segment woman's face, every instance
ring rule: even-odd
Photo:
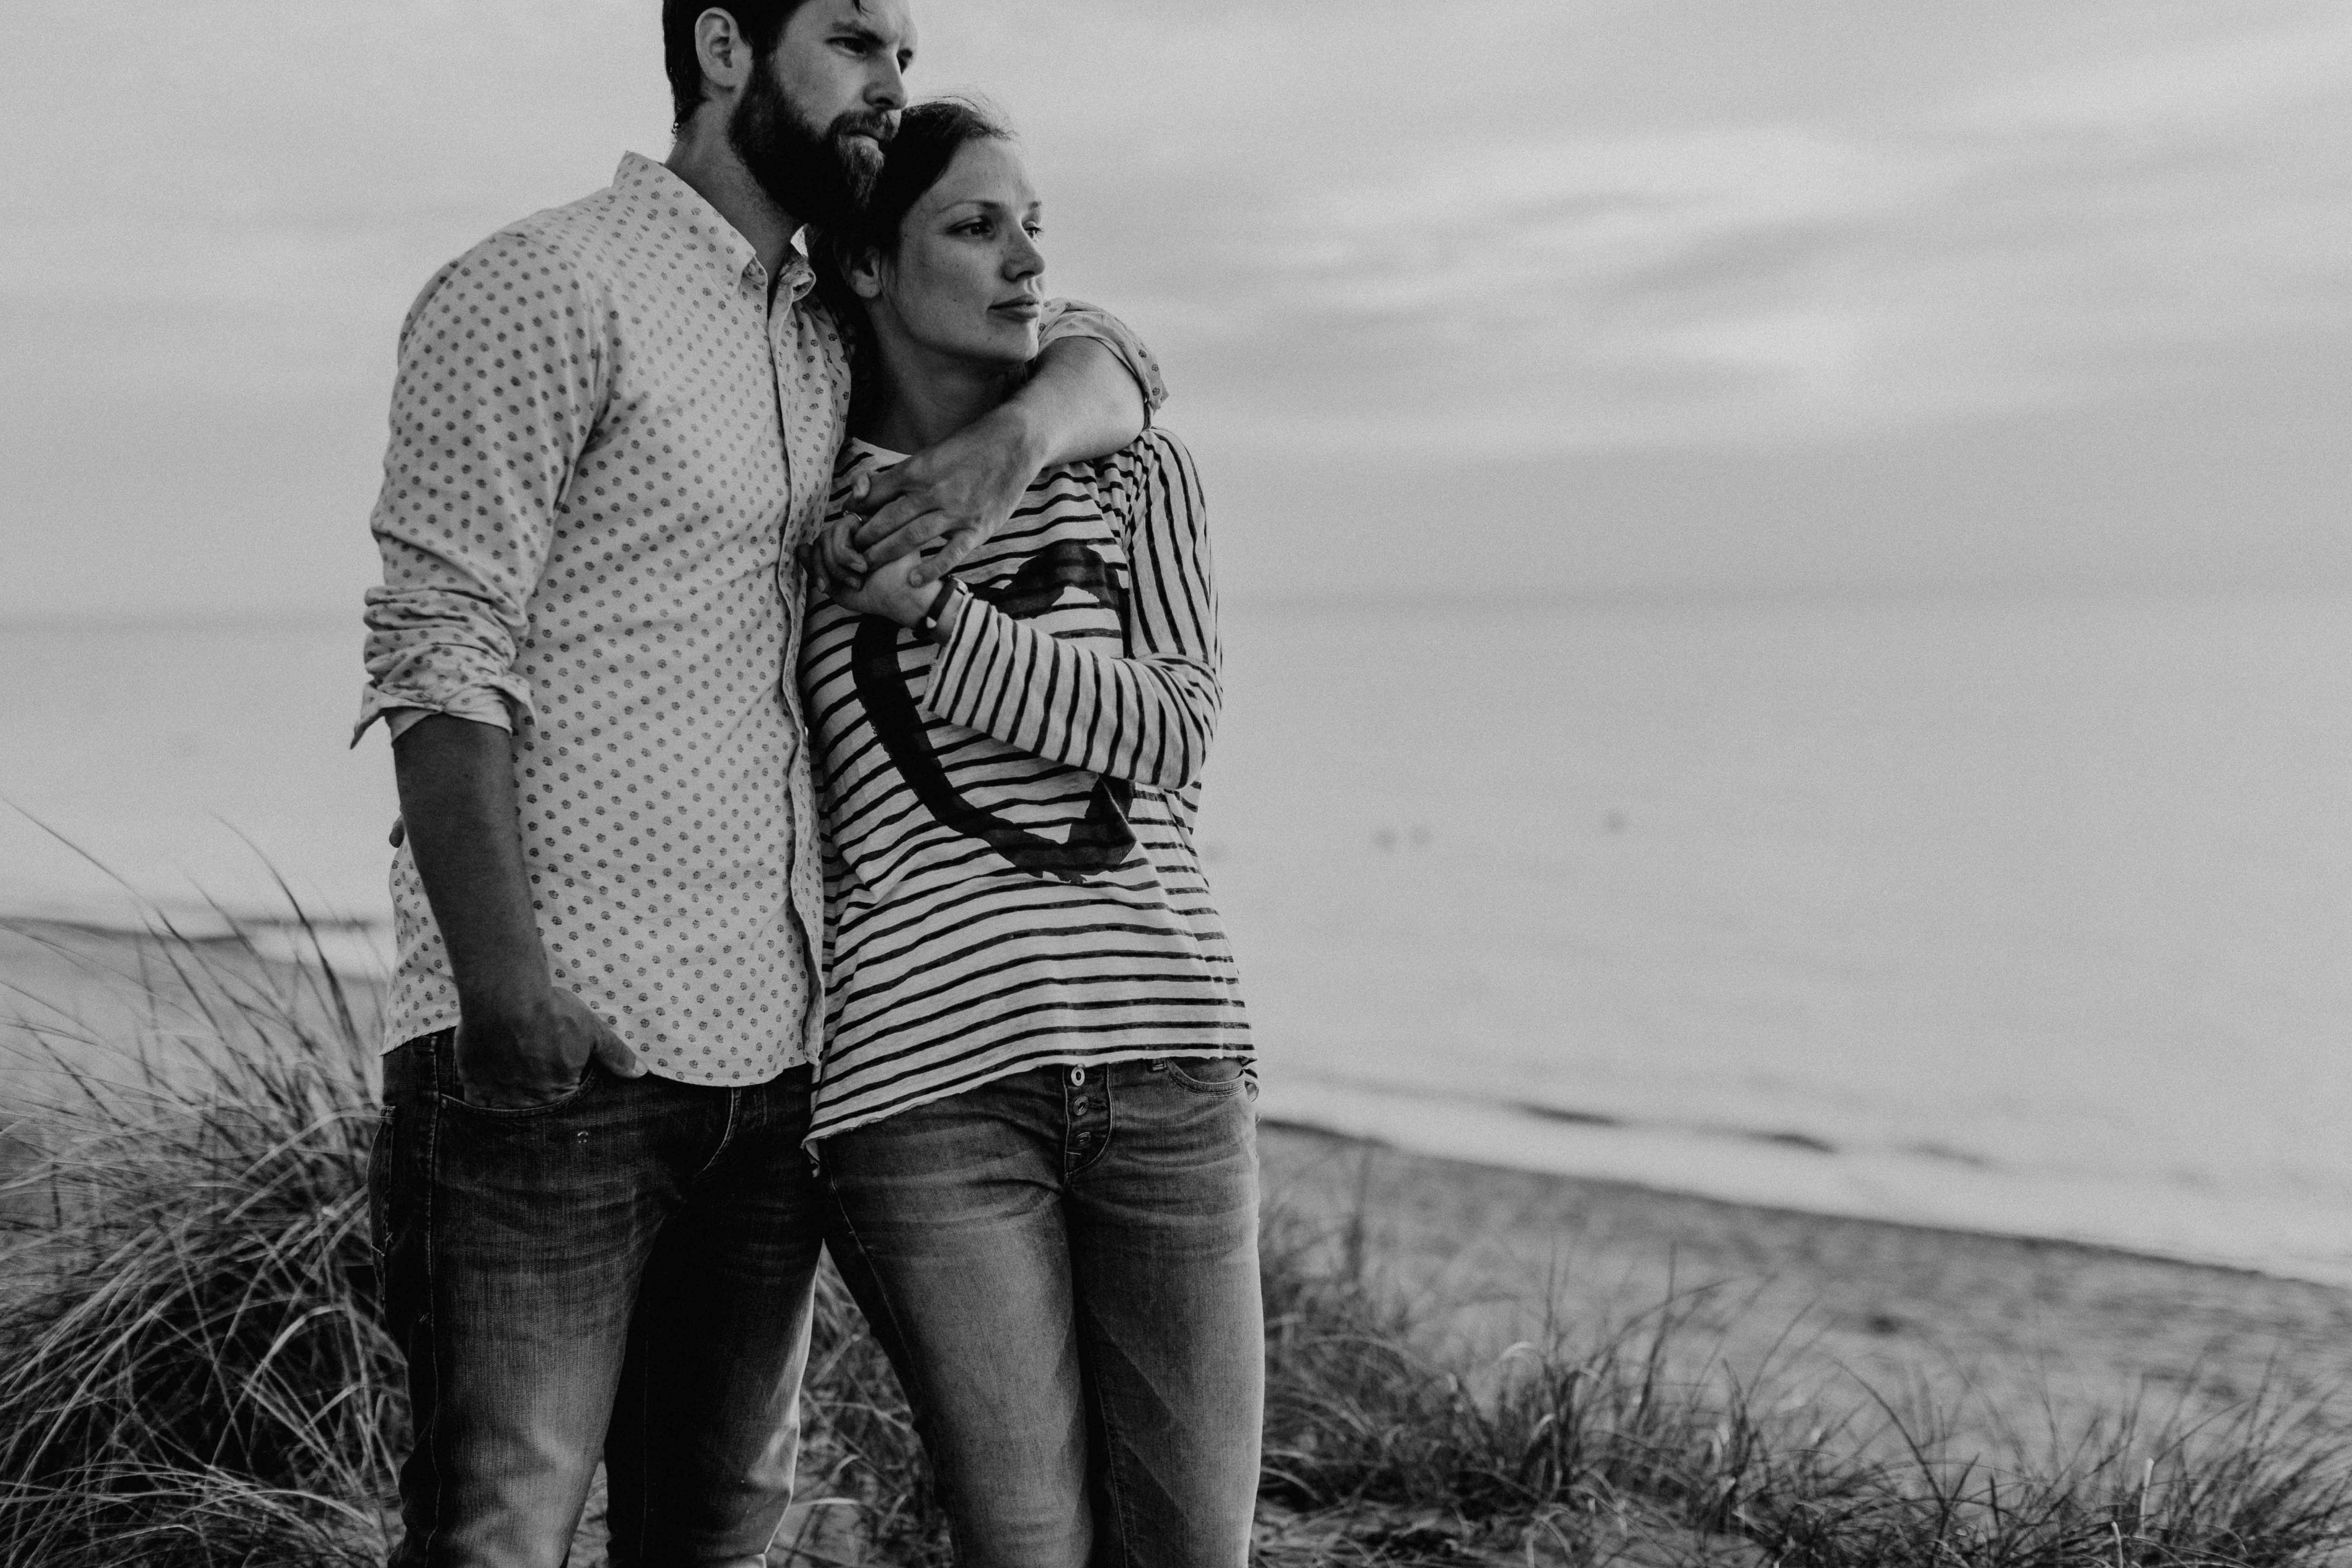
[[[1026,363],[1037,353],[1044,262],[1038,245],[1042,208],[1018,153],[1009,142],[987,140],[966,143],[904,218],[896,258],[879,270],[879,300],[912,342],[935,353],[1007,369]]]

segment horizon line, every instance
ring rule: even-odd
[[[1524,614],[1575,609],[1755,605],[2019,600],[2209,600],[2243,598],[2313,601],[2352,598],[2352,584],[2235,582],[2189,584],[2154,579],[2136,581],[1997,580],[1728,585],[1718,584],[1539,589],[1498,593],[1373,587],[1308,592],[1277,590],[1221,594],[1223,608],[1246,612],[1413,609]],[[37,631],[224,630],[264,626],[361,626],[350,609],[311,610],[259,605],[242,610],[73,609],[19,615],[0,610],[0,635]]]

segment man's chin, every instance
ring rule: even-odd
[[[853,135],[839,139],[836,144],[838,157],[845,181],[855,198],[862,204],[883,170],[887,154],[882,144],[877,138],[866,135]]]

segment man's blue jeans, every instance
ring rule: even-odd
[[[1257,1169],[1251,1089],[1232,1058],[1045,1068],[1003,1079],[826,1140],[819,1147],[833,1212],[834,1257],[898,1371],[933,1465],[962,1568],[1244,1568],[1257,1488],[1264,1395],[1264,1335],[1257,1256]]]
[[[451,1031],[403,1045],[386,1058],[386,1110],[370,1169],[373,1215],[388,1322],[406,1353],[416,1434],[400,1480],[405,1534],[393,1568],[557,1568],[564,1560],[601,1452],[607,1464],[614,1563],[735,1568],[760,1563],[788,1505],[798,1444],[797,1407],[821,1239],[821,1205],[805,1151],[811,1070],[803,1067],[752,1089],[703,1088],[651,1078],[624,1082],[593,1068],[580,1089],[550,1106],[512,1112],[468,1106],[459,1098]]]

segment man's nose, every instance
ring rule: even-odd
[[[895,57],[881,57],[878,67],[866,94],[866,103],[874,108],[894,112],[903,110],[908,101],[902,71]]]

